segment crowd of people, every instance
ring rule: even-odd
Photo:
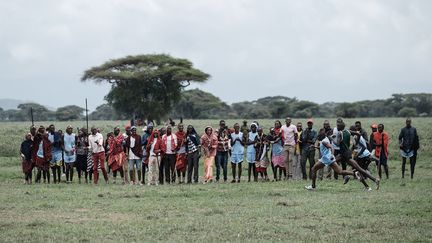
[[[311,190],[316,189],[316,179],[331,178],[338,179],[338,175],[342,175],[345,184],[353,177],[364,185],[364,190],[371,191],[366,179],[373,181],[378,189],[384,168],[385,178],[389,178],[388,159],[389,136],[384,129],[384,124],[372,124],[370,137],[359,120],[348,128],[342,118],[336,120],[336,127],[332,128],[328,120],[324,121],[322,128],[315,130],[313,119],[308,119],[304,129],[301,122],[294,125],[291,118],[286,118],[284,126],[278,119],[267,131],[255,121],[248,125],[246,120],[242,124],[236,123],[229,128],[223,119],[216,130],[208,125],[200,136],[191,124],[186,127],[181,123],[176,126],[172,123],[157,129],[151,121],[144,125],[143,134],[139,135],[135,126],[127,126],[122,134],[120,127],[116,127],[104,137],[97,127],[92,127],[89,134],[87,129],[82,128],[74,135],[72,126],[67,126],[64,133],[60,130],[56,131],[55,125],[37,127],[32,126],[21,145],[22,168],[25,176],[25,183],[31,184],[34,170],[36,174],[35,183],[50,183],[51,175],[54,183],[60,183],[62,173],[66,178],[66,183],[72,183],[75,169],[80,183],[84,179],[87,184],[93,180],[94,185],[99,182],[99,170],[102,174],[106,183],[117,183],[143,185],[153,185],[179,183],[198,183],[200,172],[200,158],[204,157],[202,183],[223,182],[240,183],[242,179],[243,165],[247,163],[247,181],[274,181],[311,178],[312,184],[305,188]],[[404,177],[406,161],[409,160],[411,176],[413,178],[419,144],[417,132],[409,117],[399,135],[399,142],[402,159],[402,177]],[[373,176],[368,167],[373,162],[377,168],[377,175]],[[228,166],[230,160],[232,180],[228,180]],[[269,171],[273,172],[270,180]],[[212,167],[216,167],[215,174]],[[348,164],[352,169],[347,169]]]

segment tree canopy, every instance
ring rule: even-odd
[[[181,97],[181,90],[192,82],[204,82],[211,76],[193,67],[193,65],[189,60],[176,58],[163,54],[156,54],[154,55],[145,55],[129,56],[122,58],[111,60],[99,66],[91,68],[85,71],[81,79],[83,82],[91,80],[97,83],[107,82],[111,84],[111,89],[105,98],[108,102],[119,114],[131,117],[137,117],[154,119],[159,120],[171,111],[172,107]]]

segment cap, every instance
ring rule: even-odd
[[[371,128],[376,128],[377,129],[378,128],[377,124],[373,124],[372,123]]]
[[[129,128],[132,130],[136,129],[135,130],[137,129],[136,126],[133,126]]]
[[[307,122],[308,123],[312,123],[313,124],[314,123],[312,119],[308,119]]]

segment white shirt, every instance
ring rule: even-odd
[[[88,139],[89,141],[89,148],[91,149],[92,153],[98,153],[103,152],[105,151],[103,145],[103,138],[102,134],[98,133],[94,134],[96,135],[91,134]],[[97,142],[99,143],[96,143]]]
[[[164,134],[162,139],[166,138],[166,154],[174,154],[176,153],[175,149],[177,148],[172,148],[172,139],[174,139],[174,145],[177,146],[177,139],[176,135],[172,133],[172,134],[168,136],[165,134]]]
[[[141,159],[133,153],[132,148],[134,148],[135,144],[135,138],[131,136],[130,139],[130,145],[129,152],[129,156],[128,156],[130,160],[136,160]]]

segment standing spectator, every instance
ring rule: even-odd
[[[374,132],[374,139],[376,147],[375,148],[375,156],[380,160],[377,164],[377,168],[380,180],[382,177],[382,173],[381,166],[383,166],[385,171],[386,176],[387,180],[389,178],[388,163],[387,164],[388,156],[388,148],[389,138],[388,134],[384,130],[384,125],[379,123],[378,128],[378,132]]]
[[[162,149],[163,153],[162,160],[162,165],[160,169],[160,175],[165,174],[159,179],[162,185],[163,183],[163,179],[165,175],[165,180],[167,184],[174,183],[175,181],[175,177],[176,177],[175,173],[176,155],[176,150],[178,143],[177,137],[176,135],[172,133],[172,129],[171,125],[166,127],[166,132],[162,137]]]
[[[255,181],[257,181],[257,177],[255,161],[256,154],[255,143],[255,139],[257,135],[257,131],[258,125],[255,123],[251,123],[250,130],[248,134],[247,143],[246,142],[247,148],[246,157],[248,164],[248,182],[252,181],[251,180],[251,176],[253,175]]]
[[[410,165],[411,179],[413,179],[416,161],[417,153],[418,148],[419,150],[419,139],[416,128],[411,126],[411,122],[412,124],[411,118],[407,118],[405,127],[401,129],[399,136],[400,151],[402,158],[402,178],[404,178],[405,171],[405,167],[407,158],[409,159]]]
[[[76,144],[77,140],[76,136],[73,132],[72,134],[73,129],[71,125],[68,125],[66,129],[66,133],[64,134],[63,139],[62,145],[64,162],[66,166],[66,182],[70,184],[73,180],[73,167],[76,160]]]
[[[148,142],[146,146],[147,156],[148,162],[147,162],[149,170],[148,181],[148,185],[158,185],[159,181],[158,176],[159,178],[159,168],[160,168],[159,164],[161,160],[161,156],[160,155],[162,151],[161,149],[162,147],[162,141],[159,132],[156,128],[152,133],[148,139]]]
[[[187,148],[186,146],[187,155],[187,159],[188,163],[187,168],[188,173],[187,174],[187,182],[188,184],[192,183],[192,172],[193,174],[193,179],[194,183],[198,183],[199,167],[199,163],[200,153],[199,149],[200,145],[200,139],[193,126],[189,125],[187,129],[186,140]]]
[[[237,177],[237,182],[240,183],[241,177],[242,167],[242,163],[244,159],[244,145],[243,134],[240,130],[240,127],[238,123],[234,123],[234,131],[231,135],[231,145],[232,149],[231,158],[232,173],[233,179],[230,183],[235,183],[236,181],[236,175]],[[237,176],[236,170],[238,166],[238,174]]]
[[[218,131],[217,135],[218,141],[217,151],[216,158],[216,181],[218,182],[220,178],[221,168],[222,168],[224,182],[228,181],[227,180],[227,170],[228,154],[231,148],[230,139],[228,136],[228,130],[225,126],[225,124],[223,124]]]
[[[97,132],[97,128],[93,127],[91,129],[91,134],[88,139],[89,141],[89,145],[91,152],[92,150],[93,166],[93,176],[94,184],[98,184],[99,174],[98,170],[98,166],[100,166],[102,172],[106,183],[108,183],[108,175],[106,170],[105,169],[104,160],[105,162],[105,151],[103,145],[103,137],[101,133]]]
[[[117,176],[117,172],[119,172],[121,177],[123,181],[123,183],[125,183],[124,178],[123,163],[124,164],[127,158],[123,148],[124,137],[123,136],[120,132],[120,128],[119,127],[115,127],[113,133],[113,135],[108,138],[109,151],[108,152],[108,164],[111,169],[113,172],[114,179],[114,183],[116,183]]]
[[[142,153],[141,136],[137,134],[137,129],[134,125],[131,128],[131,135],[126,139],[125,144],[127,150],[129,166],[129,174],[131,183],[136,184],[142,185],[141,180],[141,173],[142,157]],[[136,169],[136,173],[135,175],[135,171]]]
[[[355,123],[355,127],[356,129],[361,135],[365,140],[367,143],[368,141],[368,139],[370,138],[368,138],[366,130],[362,128],[362,125],[360,121],[356,121]]]
[[[297,132],[295,150],[293,162],[293,179],[301,179],[302,177],[302,170],[301,165],[302,155],[301,157],[302,151],[301,142],[301,138],[303,131],[302,123],[300,122],[298,122],[296,128],[297,126]]]
[[[62,137],[60,133],[55,131],[55,127],[52,123],[48,128],[48,139],[51,143],[51,152],[52,154],[50,164],[52,170],[54,181],[54,183],[60,183],[61,173],[61,167],[63,162],[62,145]]]
[[[175,165],[177,173],[178,181],[179,184],[187,182],[186,181],[186,173],[187,165],[186,146],[187,146],[186,139],[186,134],[184,131],[184,126],[181,122],[178,125],[178,130],[176,133],[177,141],[178,147],[177,145],[176,165]]]
[[[40,126],[35,136],[33,141],[32,158],[38,170],[36,178],[36,183],[40,183],[41,179],[41,173],[43,177],[44,183],[46,183],[46,178],[49,184],[50,182],[50,175],[49,168],[50,162],[52,158],[51,147],[52,149],[51,143],[48,139],[48,137],[45,131],[45,126]]]
[[[313,121],[314,120],[310,119],[307,122],[307,128],[303,132],[301,138],[302,153],[301,160],[302,177],[305,181],[307,178],[306,167],[306,163],[308,159],[309,161],[309,179],[311,179],[311,175],[312,167],[314,166],[315,162],[315,143],[317,139],[317,133],[315,129],[313,129]],[[329,131],[328,129],[327,132]]]
[[[372,124],[371,127],[371,133],[369,138],[368,149],[372,154],[376,154],[375,153],[376,144],[374,138],[374,133],[377,132],[377,128],[378,128],[377,124]]]
[[[255,139],[255,145],[256,154],[255,159],[256,157],[256,162],[255,162],[257,174],[259,173],[261,175],[261,179],[264,181],[268,181],[267,167],[268,167],[269,162],[268,157],[269,143],[267,139],[267,134],[266,136],[263,132],[263,128],[259,127],[257,131],[257,135]]]
[[[76,160],[76,166],[78,177],[79,183],[81,183],[82,172],[84,172],[84,175],[86,183],[88,183],[87,161],[87,159],[89,142],[88,144],[88,137],[87,132],[84,128],[80,128],[78,132],[76,150],[77,157]]]
[[[201,139],[201,143],[204,154],[204,166],[205,168],[204,183],[211,182],[213,181],[213,167],[217,149],[217,145],[218,143],[217,138],[213,131],[213,129],[209,126],[208,125],[205,129],[205,134],[202,135]]]
[[[31,184],[32,182],[32,173],[33,167],[32,158],[32,152],[33,146],[32,135],[33,134],[30,133],[26,134],[25,139],[21,144],[20,149],[20,153],[22,161],[22,169],[25,176],[25,184]]]
[[[273,168],[274,166],[274,180],[276,181],[280,181],[282,177],[282,171],[284,174],[284,178],[286,178],[286,173],[284,160],[283,149],[283,142],[280,136],[280,131],[278,134],[276,131],[276,127],[270,129],[270,134],[268,138],[270,142],[271,146],[271,163]],[[279,132],[280,130],[280,125],[279,127]],[[274,124],[277,125],[277,122]]]
[[[148,160],[147,147],[148,141],[153,131],[153,123],[151,122],[149,122],[147,126],[143,129],[144,132],[141,138],[141,142],[143,149],[142,169],[142,180],[141,182],[144,186],[145,184],[145,176],[146,168],[148,168]]]
[[[285,125],[281,126],[282,139],[284,143],[285,163],[286,168],[287,172],[287,179],[292,179],[293,175],[293,162],[295,150],[296,141],[298,140],[297,136],[298,130],[297,132],[297,128],[295,125],[291,124],[291,118],[287,117],[285,121]]]

